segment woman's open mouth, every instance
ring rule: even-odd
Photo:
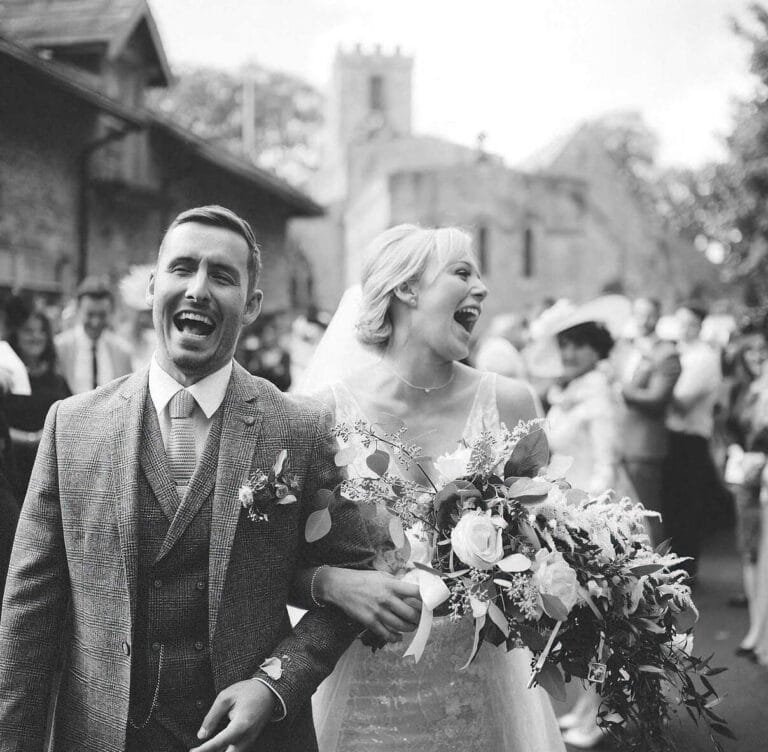
[[[211,334],[215,328],[215,323],[211,317],[206,314],[188,311],[184,311],[173,316],[174,325],[178,331],[184,334],[199,337],[205,337]]]
[[[480,316],[481,312],[480,308],[475,306],[467,306],[459,309],[454,313],[454,320],[469,333],[471,333]]]

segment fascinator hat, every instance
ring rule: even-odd
[[[563,298],[546,310],[531,324],[531,334],[534,339],[553,337],[578,325],[591,322],[600,324],[606,328],[613,338],[618,339],[624,334],[632,312],[632,305],[629,299],[622,295],[612,294],[599,297],[585,303],[577,305]]]
[[[580,324],[593,323],[602,325],[616,340],[623,336],[631,319],[632,305],[629,299],[622,295],[611,294],[599,297],[582,304],[576,304],[566,299],[560,299],[530,324],[531,343],[525,353],[527,366],[532,376],[543,378],[558,378],[563,371],[556,336]]]

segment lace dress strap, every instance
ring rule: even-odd
[[[473,402],[465,426],[463,438],[466,443],[472,443],[485,431],[496,432],[500,430],[500,418],[498,410],[496,389],[497,379],[497,374],[493,372],[484,372],[480,378]]]

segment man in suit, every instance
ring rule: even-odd
[[[68,752],[144,752],[219,751],[302,752],[316,749],[309,698],[360,629],[330,606],[310,611],[292,630],[285,605],[296,573],[321,564],[365,567],[373,556],[354,504],[335,503],[331,532],[313,545],[305,542],[304,523],[320,488],[332,488],[339,481],[326,411],[313,401],[290,398],[232,362],[240,327],[255,320],[261,305],[258,250],[249,224],[222,207],[204,207],[179,214],[163,240],[148,293],[159,346],[148,369],[56,404],[50,411],[16,535],[0,625],[0,751],[40,752],[44,746],[47,711],[59,650],[67,655],[53,725],[53,749]],[[270,469],[281,450],[287,450],[286,471],[296,475],[301,488],[296,503],[267,502],[267,519],[253,521],[238,499],[239,488],[255,469]]]
[[[54,339],[61,371],[74,395],[105,385],[115,378],[132,373],[130,347],[117,335],[109,329],[114,308],[114,297],[111,289],[106,281],[96,277],[87,277],[77,288],[77,306],[78,324],[71,329],[63,332]]]
[[[622,394],[624,402],[620,429],[622,461],[639,500],[649,510],[662,512],[662,471],[669,444],[665,422],[668,408],[673,398],[673,391],[681,371],[680,361],[673,343],[661,340],[655,332],[660,315],[660,302],[650,298],[638,298],[633,305],[633,317],[638,333],[624,360]],[[662,539],[661,522],[656,518],[649,518],[651,541],[657,545]]]

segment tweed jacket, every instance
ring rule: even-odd
[[[5,752],[41,752],[57,657],[63,647],[67,656],[56,713],[54,750],[106,752],[124,750],[128,712],[139,549],[137,537],[139,472],[143,472],[152,487],[164,455],[142,452],[143,411],[148,394],[148,369],[56,404],[49,413],[14,545],[0,624],[0,751]],[[235,365],[222,406],[221,442],[213,495],[209,558],[208,629],[212,672],[216,691],[256,675],[271,685],[285,702],[287,717],[270,725],[257,750],[302,750],[315,748],[310,715],[310,696],[353,639],[355,627],[332,607],[311,611],[291,630],[285,606],[296,569],[321,563],[366,567],[372,556],[364,529],[354,504],[339,503],[334,509],[331,533],[316,543],[306,544],[303,532],[309,501],[320,487],[332,487],[338,480],[328,413],[313,400],[291,398]],[[238,488],[255,468],[270,468],[281,449],[288,449],[288,469],[299,476],[302,490],[297,504],[274,507],[267,522],[251,522],[238,500]],[[269,657],[279,658],[283,676],[274,680],[259,669]],[[185,520],[177,514],[165,544],[182,534]],[[70,624],[64,646],[60,645],[67,618]]]
[[[55,339],[55,347],[60,370],[71,389],[74,389],[76,364],[78,351],[76,329],[71,329],[58,334]],[[114,376],[119,377],[129,374],[133,371],[130,348],[124,340],[113,332],[107,330],[101,335],[110,358]]]

